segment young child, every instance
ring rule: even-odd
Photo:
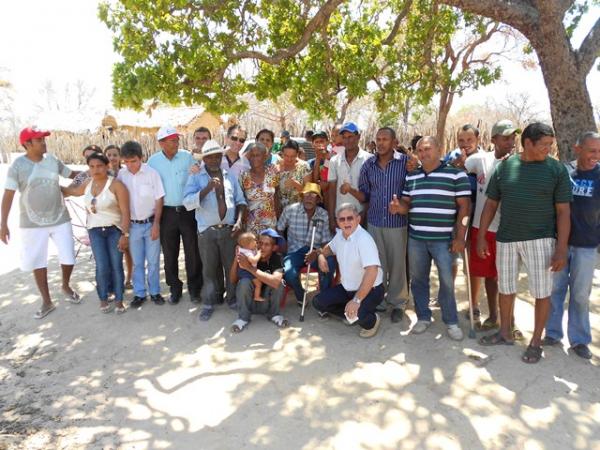
[[[260,250],[257,250],[257,239],[254,233],[250,232],[243,232],[238,238],[238,254],[242,254],[246,256],[253,267],[257,267],[258,262],[261,258],[261,254]],[[263,283],[248,271],[238,268],[238,276],[240,279],[245,278],[251,278],[254,286],[254,301],[264,301],[261,295],[261,292]]]

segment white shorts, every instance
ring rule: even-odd
[[[48,257],[48,242],[51,238],[58,252],[59,261],[61,265],[75,265],[74,242],[71,223],[70,221],[59,225],[47,227],[31,228],[21,228],[21,270],[28,271],[47,267]]]
[[[516,294],[520,266],[520,262],[524,263],[528,277],[530,293],[536,299],[545,298],[551,296],[553,274],[550,270],[551,260],[554,253],[556,240],[552,238],[545,238],[532,240],[506,243],[497,241],[496,265],[498,273],[499,293],[506,295]]]

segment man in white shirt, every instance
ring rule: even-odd
[[[329,270],[326,258],[331,255],[337,256],[341,280],[340,284],[322,291],[313,300],[313,305],[322,317],[328,313],[347,318],[351,322],[357,320],[361,328],[360,337],[367,338],[373,337],[377,333],[380,323],[380,318],[375,309],[382,301],[384,296],[383,275],[377,247],[372,237],[365,229],[360,226],[360,215],[356,206],[350,203],[343,203],[339,207],[335,216],[340,229],[332,240],[322,249],[318,251],[318,261],[320,269],[325,272]]]
[[[494,152],[475,152],[465,160],[465,168],[467,172],[476,175],[477,185],[475,209],[470,234],[470,248],[469,269],[471,280],[471,296],[475,315],[478,316],[479,310],[478,293],[483,279],[484,281],[489,310],[489,317],[478,327],[483,331],[498,329],[498,286],[496,262],[496,234],[500,220],[499,208],[486,234],[490,255],[483,259],[478,256],[476,246],[482,211],[487,198],[485,193],[489,182],[497,166],[514,150],[516,134],[520,133],[520,129],[516,128],[510,120],[501,120],[492,126],[492,142],[494,146]]]
[[[165,193],[159,173],[148,165],[142,163],[143,154],[141,145],[134,141],[127,141],[121,148],[121,154],[125,167],[119,171],[118,179],[126,185],[130,195],[130,212],[131,220],[129,246],[133,261],[133,280],[134,299],[130,305],[135,308],[141,306],[146,300],[146,264],[147,266],[147,282],[151,300],[159,306],[165,303],[160,293],[160,276],[159,272],[160,254],[160,224]]]
[[[239,125],[233,125],[228,129],[225,143],[226,145],[221,164],[221,169],[225,170],[237,180],[242,172],[248,170],[250,167],[249,162],[246,157],[239,154],[247,138],[247,131]]]
[[[360,133],[358,127],[355,123],[349,122],[343,125],[339,132],[343,140],[344,150],[332,157],[329,164],[328,179],[328,200],[327,204],[329,215],[329,222],[331,233],[335,232],[336,224],[335,215],[336,207],[344,203],[349,203],[354,205],[360,215],[364,209],[358,197],[360,194],[358,189],[360,173],[362,166],[367,159],[373,157],[373,155],[359,148]]]

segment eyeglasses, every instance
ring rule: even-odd
[[[91,204],[90,211],[92,214],[96,214],[97,212],[96,206],[97,202],[96,196],[91,199]]]
[[[244,138],[240,138],[235,136],[231,136],[229,139],[234,142],[238,142],[242,144],[245,143],[246,139]]]
[[[352,222],[350,221],[354,220],[354,216],[349,216],[341,217],[341,216],[336,219],[341,223],[348,222]]]

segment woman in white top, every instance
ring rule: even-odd
[[[109,166],[109,159],[101,153],[94,153],[86,158],[91,177],[80,186],[63,188],[64,195],[85,196],[85,205],[87,213],[87,226],[92,250],[96,263],[96,286],[102,312],[107,313],[112,311],[112,304],[108,302],[109,293],[114,291],[117,314],[126,311],[123,302],[124,280],[122,252],[128,248],[129,227],[130,223],[129,202],[129,195],[126,187],[112,176],[108,176]]]

